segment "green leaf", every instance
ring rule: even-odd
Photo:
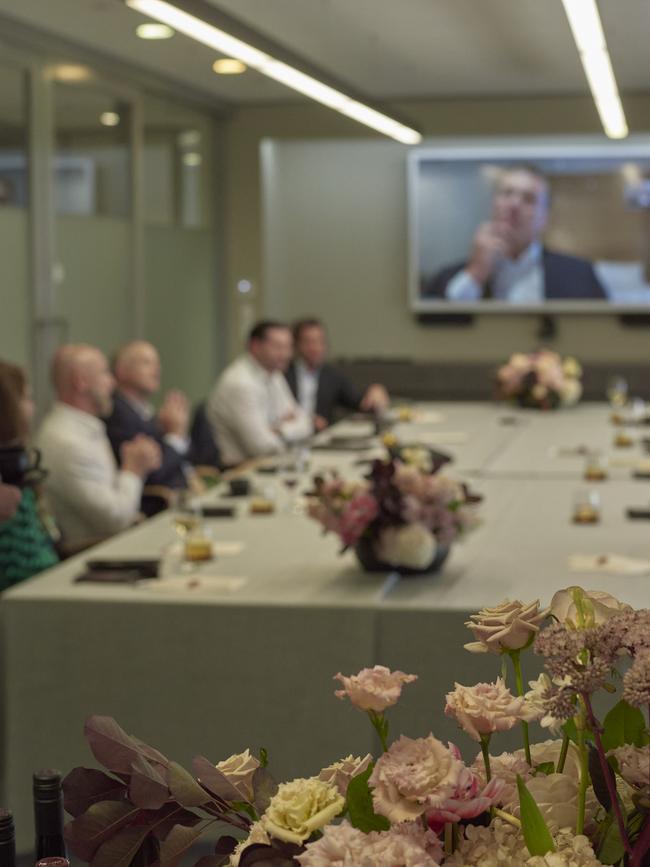
[[[373,765],[369,765],[365,772],[354,777],[350,782],[347,789],[347,803],[351,824],[365,833],[387,830],[391,827],[387,818],[375,813],[371,792],[367,781],[372,773]]]
[[[551,761],[539,763],[535,768],[535,773],[541,775],[549,775],[555,773],[555,764]]]
[[[625,854],[625,849],[621,839],[617,824],[609,814],[608,818],[609,824],[597,854],[598,859],[605,865],[616,865],[622,860]]]
[[[191,828],[179,825],[175,826],[160,845],[160,867],[175,867],[181,855],[185,853],[213,822],[215,820],[210,820]]]
[[[637,746],[644,746],[645,724],[643,715],[640,710],[631,706],[625,700],[620,700],[605,717],[603,725],[602,744],[606,752],[610,750],[627,744]]]
[[[171,761],[168,771],[168,781],[171,794],[180,805],[186,808],[200,807],[211,802],[213,798],[194,778],[190,773],[177,763]]]
[[[570,718],[563,724],[562,729],[563,733],[568,736],[568,737],[572,742],[577,744],[578,740],[577,730],[574,719]]]
[[[517,784],[519,797],[522,831],[526,845],[531,856],[543,856],[549,852],[555,851],[555,846],[551,835],[537,804],[527,788],[521,777],[517,774]]]
[[[259,758],[260,764],[262,768],[267,768],[269,760],[268,756],[268,752],[266,748],[261,747],[259,751]]]

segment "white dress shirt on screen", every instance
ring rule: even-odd
[[[491,298],[494,300],[520,304],[535,304],[544,301],[544,275],[542,259],[542,248],[540,242],[534,242],[516,259],[502,258],[496,268],[491,280]],[[471,275],[467,270],[463,269],[450,280],[446,288],[445,296],[449,301],[469,302],[481,299],[485,289]]]
[[[207,415],[215,435],[225,466],[234,466],[249,458],[283,451],[288,443],[297,442],[310,436],[313,432],[311,418],[295,400],[283,374],[277,371],[270,373],[255,361],[248,353],[231,363],[221,375],[207,403]]]
[[[42,452],[42,463],[48,472],[44,487],[49,506],[66,542],[77,542],[96,537],[111,535],[124,529],[132,523],[139,510],[143,484],[141,478],[130,472],[118,468],[102,421],[95,416],[62,403],[56,403],[41,425],[36,443]]]
[[[298,401],[303,409],[311,419],[316,415],[317,394],[319,382],[320,370],[310,368],[299,359],[295,361],[296,377],[296,384]]]

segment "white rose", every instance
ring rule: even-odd
[[[582,367],[578,361],[573,357],[570,356],[565,358],[562,364],[562,369],[565,376],[574,379],[579,379],[582,375]]]
[[[577,403],[582,395],[582,384],[576,379],[566,379],[560,389],[560,399],[563,405],[567,406],[571,406]]]
[[[269,836],[259,822],[255,822],[249,829],[249,835],[246,839],[239,843],[235,850],[230,857],[230,867],[239,867],[240,859],[243,852],[247,847],[256,844],[262,844],[267,845],[271,842]]]
[[[532,363],[529,355],[521,353],[516,353],[511,356],[508,364],[519,371],[526,371],[530,370]]]
[[[262,826],[270,836],[291,843],[300,844],[310,837],[312,833],[326,825],[341,812],[345,804],[345,800],[334,786],[315,778],[299,778],[290,782],[281,784],[261,819]]]
[[[379,559],[393,566],[402,566],[414,569],[423,569],[430,565],[433,560],[436,548],[436,541],[432,533],[419,523],[398,527],[388,527],[381,533],[377,547],[377,552]]]
[[[647,747],[640,748],[632,745],[625,745],[609,751],[608,755],[616,758],[621,776],[628,785],[635,787],[643,787],[647,785],[650,778],[650,756]]]
[[[231,755],[231,757],[218,763],[216,767],[241,794],[242,800],[251,801],[254,795],[252,782],[255,771],[260,767],[260,763],[257,758],[251,755],[248,749],[244,753]]]
[[[582,598],[588,600],[587,608],[593,609],[593,623],[582,625],[600,625],[619,613],[632,610],[630,605],[621,602],[611,595],[602,591],[586,591],[578,586],[572,586],[555,593],[551,601],[550,612],[560,623],[567,624],[571,627],[577,626],[578,610],[576,599]]]
[[[577,819],[578,799],[578,780],[573,776],[567,773],[555,774],[548,775],[540,774],[528,780],[526,784],[529,791],[537,804],[544,819],[551,830],[567,827],[575,828]],[[519,804],[514,807],[515,814],[519,816]]]

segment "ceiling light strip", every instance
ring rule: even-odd
[[[133,9],[171,27],[189,37],[225,55],[240,60],[248,66],[320,103],[404,144],[417,144],[423,139],[419,132],[380,112],[286,63],[281,61],[245,42],[163,0],[126,0],[126,4]]]
[[[611,63],[599,13],[595,0],[562,0],[567,17],[604,130],[608,137],[616,139],[625,138],[629,131]]]

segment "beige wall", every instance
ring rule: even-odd
[[[264,285],[264,251],[259,147],[264,138],[330,140],[333,147],[337,140],[364,139],[377,142],[364,128],[316,105],[283,105],[240,109],[230,121],[227,136],[227,290],[233,298],[237,280],[246,277],[256,285],[255,301],[258,312],[287,316],[303,313],[311,297],[297,294],[294,287],[284,294],[277,286],[272,297]],[[333,264],[334,288],[318,310],[328,319],[337,353],[361,355],[415,356],[421,358],[495,360],[512,350],[534,346],[537,320],[531,316],[478,316],[474,329],[429,328],[419,325],[407,311],[401,287],[394,294],[377,294],[377,282],[367,278],[360,286],[357,274],[340,274],[340,263]],[[423,130],[429,143],[455,136],[528,136],[601,133],[594,106],[589,98],[551,98],[413,102],[394,107]],[[601,316],[559,316],[560,329],[556,349],[577,354],[584,360],[647,360],[650,332],[644,329],[623,329],[615,317]],[[364,250],[362,255],[375,257],[366,275],[389,269],[397,281],[404,281],[406,236],[381,235],[388,246]],[[628,94],[624,101],[630,127],[634,132],[650,131],[650,96]],[[229,337],[231,354],[238,349],[243,321],[241,307],[235,302],[230,307]],[[342,235],[354,236],[364,211],[358,204],[348,212],[348,221],[336,229]],[[368,148],[368,163],[362,169],[368,189],[372,188],[372,148]],[[396,196],[395,209],[401,213],[406,207],[402,187]],[[367,221],[378,219],[370,199],[364,213]]]

